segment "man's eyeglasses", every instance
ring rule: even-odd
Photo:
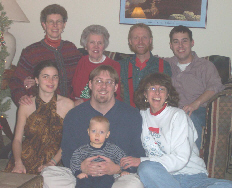
[[[98,79],[94,80],[94,81],[97,86],[103,86],[104,84],[109,87],[110,86],[114,85],[116,83],[114,81],[110,80],[105,81]]]
[[[150,87],[146,89],[149,90],[147,91],[154,92],[159,91],[161,93],[165,93],[166,92],[166,88],[164,87],[159,87],[157,88],[153,86]]]
[[[63,23],[63,21],[62,20],[52,21],[54,20],[49,20],[46,22],[50,25],[62,25]]]

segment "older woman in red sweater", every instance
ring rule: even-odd
[[[89,80],[89,75],[92,70],[101,65],[109,65],[113,67],[117,72],[120,77],[120,64],[117,62],[111,59],[103,54],[104,51],[107,47],[109,43],[109,36],[110,36],[106,28],[102,26],[98,25],[90,25],[84,29],[82,35],[81,34],[80,44],[87,50],[88,54],[88,55],[82,57],[77,66],[75,72],[72,83],[73,91],[71,97],[74,101],[75,99],[75,104],[76,106],[89,99],[90,97],[88,84]],[[121,100],[122,100],[120,94],[120,83],[118,83],[119,86],[115,94],[116,94],[116,99]]]

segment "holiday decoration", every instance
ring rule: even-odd
[[[0,31],[0,46],[5,46],[6,42],[5,44],[3,33],[3,32]]]
[[[81,98],[88,99],[90,98],[90,93],[89,92],[90,90],[88,86],[88,82],[86,85],[87,86],[85,86],[83,91],[81,91],[82,94],[80,96]]]
[[[9,87],[2,89],[2,85],[5,68],[5,60],[8,55],[9,57],[9,53],[7,51],[6,43],[4,40],[4,34],[5,28],[9,26],[12,22],[13,21],[10,21],[6,15],[6,12],[4,12],[4,9],[0,1],[0,116],[1,118],[5,118],[7,117],[5,113],[6,111],[10,109],[11,101],[11,99],[6,99],[6,97],[10,97],[10,91]]]

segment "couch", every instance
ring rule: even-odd
[[[207,166],[207,169],[209,173],[209,177],[216,178],[223,178],[231,180],[232,160],[232,144],[231,146],[232,128],[231,124],[232,122],[232,87],[231,64],[230,58],[222,56],[216,55],[204,57],[203,58],[207,59],[213,63],[216,67],[222,80],[222,83],[227,87],[223,91],[217,94],[211,98],[207,106],[206,119],[206,124],[203,128],[202,141],[202,146],[200,151],[200,155],[204,160]],[[124,58],[133,56],[133,54],[129,54],[121,53],[117,52],[105,51],[104,54],[114,60],[118,61]],[[80,52],[84,55],[88,54],[84,48],[79,48]],[[1,135],[0,136],[0,149],[2,144]]]
[[[203,128],[202,141],[202,145],[200,151],[200,155],[204,160],[206,164],[209,173],[209,177],[214,178],[223,178],[227,179],[232,180],[231,173],[232,167],[232,147],[231,142],[232,132],[232,99],[232,84],[231,65],[231,61],[229,57],[215,55],[210,56],[202,57],[212,62],[216,67],[218,71],[221,78],[222,82],[225,86],[225,90],[217,94],[211,98],[207,106],[206,119],[206,124]],[[105,50],[104,54],[114,60],[118,61],[124,58],[133,56],[133,54],[128,54],[116,52],[106,51]],[[78,49],[85,55],[89,53],[83,48]]]

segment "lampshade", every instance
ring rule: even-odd
[[[146,18],[146,16],[144,12],[141,7],[135,7],[131,15],[131,18]]]
[[[16,1],[17,0],[1,0],[1,2],[4,8],[5,13],[6,11],[6,16],[7,16],[9,20],[20,22],[30,22]]]

